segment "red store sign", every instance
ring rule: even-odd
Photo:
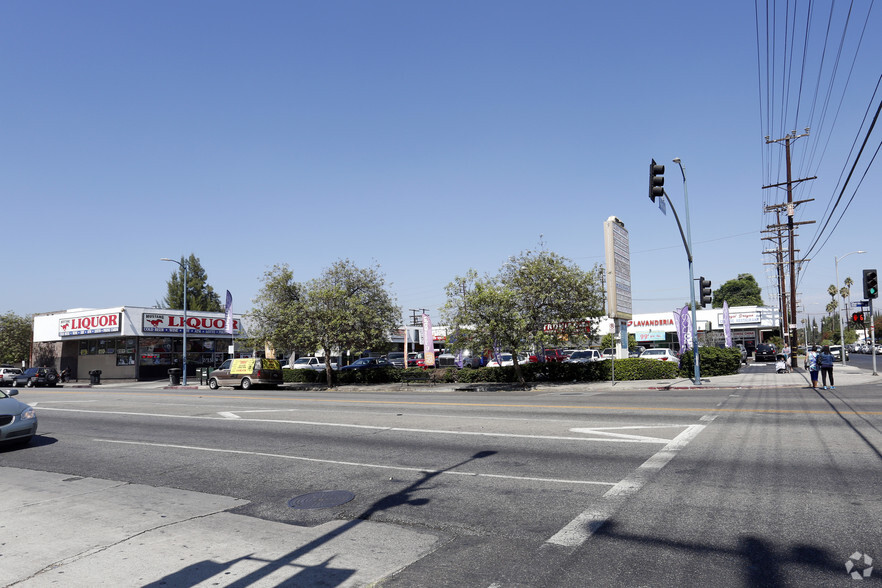
[[[143,314],[143,321],[142,330],[146,333],[183,333],[184,327],[184,315],[176,315],[154,314]],[[229,335],[226,329],[226,319],[222,317],[187,316],[187,334],[206,334]],[[239,319],[233,319],[233,334],[237,334],[239,330]]]
[[[79,317],[59,319],[59,335],[63,337],[77,335],[120,332],[121,328],[120,312],[90,315]]]

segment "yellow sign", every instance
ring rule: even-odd
[[[253,372],[256,359],[233,359],[231,366],[230,373],[234,375],[239,374],[250,374]]]
[[[262,369],[278,370],[282,369],[281,368],[279,362],[275,359],[262,359]]]

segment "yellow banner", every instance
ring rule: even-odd
[[[235,359],[232,361],[230,373],[235,375],[236,374],[249,374],[253,372],[256,359]]]

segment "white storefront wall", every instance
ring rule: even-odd
[[[778,327],[780,319],[779,310],[769,307],[743,306],[729,308],[730,324],[734,340],[745,339],[761,342],[761,333]],[[663,346],[664,341],[676,340],[676,325],[673,311],[660,313],[636,314],[627,323],[628,335],[634,335],[638,345],[649,346]],[[724,314],[722,308],[696,310],[696,326],[699,334],[711,331],[719,332],[722,336],[724,325]],[[597,331],[600,336],[615,332],[614,320],[604,317],[597,322]]]
[[[34,346],[30,364],[37,365],[40,353],[49,350],[55,358],[55,367],[60,370],[70,366],[76,378],[87,378],[91,370],[102,370],[101,378],[136,378],[148,371],[153,378],[170,367],[176,367],[181,355],[179,341],[183,339],[184,322],[183,311],[177,310],[123,306],[100,309],[77,309],[34,315]],[[226,318],[223,312],[187,312],[188,363],[193,362],[193,367],[226,352],[229,343],[236,337],[245,336],[240,315],[234,315],[233,335],[226,331]],[[165,353],[154,353],[153,347],[157,341],[165,341]]]

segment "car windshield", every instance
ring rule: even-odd
[[[297,359],[293,364],[298,365],[309,364],[311,358],[307,357]]]

